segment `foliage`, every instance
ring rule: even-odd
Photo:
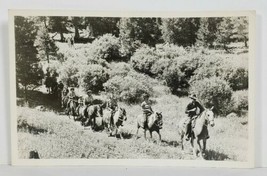
[[[134,72],[129,72],[126,76],[120,75],[115,76],[110,79],[104,84],[105,90],[107,92],[109,92],[113,94],[120,100],[129,103],[137,103],[141,101],[142,101],[142,95],[145,93],[152,95],[153,93],[152,85],[150,84],[148,79],[147,76],[141,75],[143,74],[138,74]]]
[[[38,52],[38,56],[40,60],[42,60],[46,59],[49,64],[50,56],[56,56],[58,48],[57,47],[55,44],[55,42],[51,39],[49,35],[48,30],[44,25],[40,26],[38,31],[37,34],[36,39],[34,43],[34,44],[36,47]]]
[[[198,30],[199,26],[199,18],[164,18],[162,19],[161,30],[163,40],[167,43],[171,43],[176,44],[180,46],[190,46],[195,44],[197,36],[196,34]]]
[[[207,47],[213,47],[214,45],[214,43],[217,37],[217,34],[218,26],[222,20],[222,18],[212,17],[206,18],[204,17],[200,19],[200,24],[199,28],[197,32],[197,40],[196,44],[200,46]]]
[[[231,109],[231,111],[239,115],[240,117],[244,111],[247,112],[248,110],[248,91],[246,90],[240,90],[242,91],[237,91],[233,92],[232,98],[231,99],[231,103],[228,105],[230,105],[229,109]]]
[[[192,76],[190,81],[191,83],[195,81],[201,80],[205,78],[209,78],[214,76],[219,77],[223,79],[229,83],[230,87],[234,90],[238,90],[247,89],[248,87],[248,70],[246,67],[236,66],[236,65],[221,57],[213,55],[206,55],[201,63],[201,67],[195,70],[194,75]]]
[[[229,112],[228,106],[230,102],[232,94],[232,90],[227,82],[218,77],[211,77],[209,78],[205,78],[202,80],[195,81],[191,86],[191,92],[196,94],[202,103],[207,107],[209,107],[214,106],[215,110],[214,110],[217,114],[224,115],[228,114]]]
[[[110,33],[116,36],[117,38],[119,35],[119,29],[117,26],[118,21],[119,23],[120,18],[101,17],[100,17],[85,17],[85,23],[86,29],[90,35],[88,36],[96,38],[105,34]]]
[[[95,93],[97,93],[102,90],[103,90],[103,84],[109,79],[108,70],[104,67],[100,65],[95,64],[91,64],[84,67],[84,69],[81,74],[81,85],[85,91],[90,90]]]
[[[139,48],[134,54],[131,58],[131,64],[134,69],[140,72],[147,74],[151,76],[153,76],[151,69],[154,63],[158,60],[158,56],[157,56],[154,48],[151,48],[147,46],[142,46],[144,47]]]
[[[43,72],[39,63],[39,60],[37,56],[37,51],[35,46],[34,45],[35,38],[37,31],[37,29],[33,22],[26,18],[18,16],[19,17],[15,17],[15,42],[16,64],[16,79],[17,83],[23,85],[23,86],[25,90],[25,95],[26,97],[26,92],[30,85],[31,86],[36,86],[41,84],[41,81],[43,77]]]
[[[106,60],[107,61],[118,60],[121,58],[120,55],[119,50],[120,46],[119,43],[119,39],[114,36],[111,34],[106,34],[101,37],[95,40],[94,41],[88,51],[88,55],[89,59],[97,60],[102,59]]]
[[[155,46],[156,44],[161,42],[161,33],[159,28],[161,21],[161,19],[157,18],[122,18],[119,22],[119,27],[120,35],[119,33],[122,48],[121,49],[122,55],[130,57],[141,44],[145,44],[149,46]]]
[[[55,32],[60,34],[60,41],[62,42],[64,41],[64,37],[63,33],[67,33],[69,32],[66,27],[67,27],[67,22],[68,18],[67,17],[59,16],[52,16],[50,17],[49,18],[49,28],[51,32]]]
[[[117,63],[113,63],[110,65],[110,69],[109,73],[110,77],[119,76],[123,76],[123,77],[127,75],[131,70],[132,72],[132,70],[131,66],[127,63],[123,62],[119,62]]]

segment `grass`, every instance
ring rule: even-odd
[[[186,98],[179,98],[170,94],[166,94],[153,99],[157,102],[153,106],[154,110],[163,112],[164,123],[161,131],[162,137],[162,142],[157,144],[158,136],[155,132],[152,140],[144,140],[143,131],[139,129],[138,140],[135,139],[136,127],[136,117],[141,111],[140,105],[129,105],[122,103],[119,104],[126,109],[128,118],[122,130],[126,139],[120,140],[114,137],[109,137],[105,131],[99,132],[93,132],[82,127],[79,122],[75,122],[64,115],[58,115],[56,111],[49,110],[44,112],[34,109],[34,106],[28,107],[22,107],[18,106],[17,110],[18,114],[18,140],[19,158],[28,158],[30,150],[37,150],[41,158],[45,159],[54,158],[60,159],[73,158],[113,158],[136,159],[140,158],[153,159],[194,159],[190,146],[187,142],[185,151],[181,151],[179,137],[177,131],[177,126],[179,121],[184,115],[184,109],[189,100]],[[214,128],[209,128],[211,137],[207,143],[206,159],[211,160],[223,160],[246,161],[247,146],[248,140],[247,117],[229,119],[220,117],[216,119]],[[164,90],[164,87],[157,87],[158,90]]]
[[[154,102],[153,107],[154,110],[163,113],[162,143],[157,143],[158,135],[154,132],[152,140],[144,140],[143,131],[139,129],[138,140],[135,139],[136,127],[136,117],[141,111],[140,105],[130,105],[123,103],[118,104],[125,108],[127,113],[127,119],[122,130],[125,140],[120,140],[114,137],[109,137],[105,131],[101,132],[93,132],[83,127],[77,122],[75,122],[64,115],[60,115],[60,109],[58,100],[45,93],[43,87],[34,91],[29,91],[29,100],[26,107],[21,97],[18,97],[18,105],[17,109],[18,121],[18,142],[19,158],[28,158],[31,150],[37,150],[41,159],[91,158],[138,159],[142,158],[153,159],[194,159],[189,143],[185,143],[185,151],[181,150],[178,132],[178,123],[185,115],[185,109],[190,99],[178,97],[171,94],[168,88],[151,78],[149,80],[153,86],[155,96],[151,98]],[[207,142],[207,149],[205,158],[208,160],[220,160],[243,161],[247,161],[248,143],[248,118],[245,116],[238,118],[233,118],[217,117],[213,128],[209,127],[210,138]],[[248,67],[248,55],[246,51],[241,48],[234,53],[226,53],[223,51],[213,50],[209,50],[210,54],[221,55],[235,65]],[[66,43],[57,42],[61,53],[69,53],[78,58],[84,57],[86,50],[91,44],[75,44],[75,48],[69,48]],[[39,105],[44,105],[47,111],[41,112],[34,108]],[[101,95],[94,95],[94,98],[101,99]],[[110,63],[111,67],[119,63]],[[84,94],[81,90],[78,94]]]

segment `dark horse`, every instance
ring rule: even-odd
[[[96,128],[96,119],[97,117],[101,117],[102,119],[102,115],[103,113],[101,105],[91,105],[87,107],[82,117],[81,122],[83,126],[91,126],[93,130]]]
[[[153,112],[152,114],[148,116],[147,123],[146,125],[145,120],[143,114],[139,115],[137,118],[137,127],[136,138],[138,134],[138,131],[140,127],[144,129],[144,136],[146,140],[146,131],[148,130],[150,133],[150,138],[152,138],[152,132],[155,131],[158,133],[159,137],[159,141],[161,141],[161,138],[160,129],[162,129],[163,122],[162,118],[162,113],[160,112]]]
[[[208,133],[208,125],[210,124],[212,128],[215,125],[214,120],[214,114],[212,111],[213,108],[209,109],[206,109],[196,118],[194,127],[192,130],[193,133],[190,140],[194,155],[197,156],[198,154],[199,151],[200,153],[200,155],[203,159],[203,153],[205,152],[206,148],[206,144]],[[178,127],[178,131],[181,137],[182,147],[182,151],[184,148],[184,139],[186,132],[185,125],[186,127],[186,122],[188,118],[184,118],[179,122]],[[203,141],[203,145],[200,144],[201,139]],[[195,145],[195,141],[196,143],[198,145]]]

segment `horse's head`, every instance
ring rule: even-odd
[[[162,112],[155,112],[155,124],[161,129],[162,129],[163,123],[163,119]]]
[[[214,114],[212,110],[213,110],[213,107],[209,109],[206,109],[206,117],[205,117],[208,122],[211,126],[212,127],[215,125],[214,120]]]

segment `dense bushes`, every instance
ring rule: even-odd
[[[94,41],[91,45],[89,53],[90,54],[92,54],[88,56],[93,58],[91,59],[103,59],[107,61],[118,60],[120,59],[120,54],[119,50],[120,48],[120,44],[119,39],[114,36],[110,34],[106,34],[101,37],[95,40]]]
[[[210,56],[206,56],[201,65],[195,72],[193,77],[191,78],[190,82],[192,82],[206,78],[211,78],[209,77],[215,76],[219,77],[227,81],[232,89],[235,90],[240,90],[247,89],[248,87],[248,72],[247,68],[245,68],[231,64],[231,62],[223,58],[209,55]]]
[[[110,92],[114,94],[119,100],[124,101],[128,103],[137,103],[141,101],[142,100],[142,96],[145,92],[146,93],[152,96],[153,92],[152,86],[147,77],[147,76],[133,72],[129,72],[126,76],[120,75],[115,76],[108,80],[104,85],[106,92]]]
[[[204,105],[207,107],[211,107],[214,106],[214,109],[217,114],[225,115],[229,113],[230,112],[229,108],[229,104],[231,100],[232,92],[232,90],[229,85],[226,81],[218,77],[212,77],[210,78],[205,78],[202,80],[195,81],[191,86],[191,92],[196,93],[196,94]]]
[[[135,70],[136,70],[143,73],[147,74],[151,76],[153,76],[151,69],[153,65],[158,59],[158,57],[155,52],[155,49],[147,46],[142,46],[144,47],[139,48],[134,54],[131,58],[131,64]]]
[[[233,112],[239,115],[239,117],[243,113],[248,111],[248,91],[246,90],[243,90],[239,91],[235,91],[232,96],[230,105],[229,109]]]
[[[88,65],[86,66],[81,74],[82,79],[81,81],[81,85],[84,89],[85,91],[90,90],[94,92],[94,93],[98,93],[99,91],[103,90],[103,83],[105,83],[108,79],[109,78],[108,71],[106,68],[100,65],[94,64],[90,65]]]

